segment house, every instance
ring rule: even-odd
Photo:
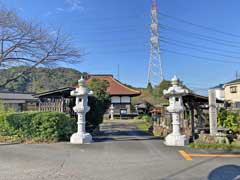
[[[218,100],[224,100],[225,98],[224,88],[224,84],[220,84],[216,86],[211,88],[210,89],[215,91],[216,97]]]
[[[39,111],[51,111],[62,112],[71,113],[72,111],[72,107],[73,107],[75,102],[73,97],[70,96],[70,92],[76,88],[70,87],[64,87],[66,88],[62,88],[49,91],[36,94],[35,97],[39,99],[39,108],[38,106]]]
[[[225,84],[224,85],[224,91],[225,97],[225,101],[229,102],[232,106],[232,108],[240,108],[240,79],[236,79],[236,80],[231,81]]]
[[[30,93],[24,93],[6,92],[0,92],[0,100],[4,105],[4,106],[6,109],[11,108],[15,110],[16,111],[24,111],[37,110],[38,103],[38,99],[34,97],[34,95]]]
[[[132,107],[131,102],[131,98],[135,96],[137,96],[141,94],[142,93],[138,90],[133,89],[123,84],[114,78],[113,75],[109,74],[100,74],[96,75],[88,75],[87,79],[87,83],[89,83],[92,79],[96,78],[94,79],[106,80],[109,84],[107,91],[111,97],[111,104],[113,105],[114,109],[114,115],[122,117],[123,116],[132,116],[137,115],[136,109]]]
[[[146,114],[150,113],[150,111],[154,106],[146,100],[142,99],[143,100],[138,100],[140,101],[136,102],[135,107],[136,108],[138,113],[141,114]]]
[[[140,91],[130,88],[118,81],[118,80],[114,79],[113,75],[108,74],[105,74],[101,75],[87,75],[86,80],[87,84],[91,82],[91,80],[95,78],[95,79],[106,80],[109,84],[107,91],[109,94],[111,98],[111,104],[113,105],[114,109],[114,116],[121,116],[119,117],[128,116],[132,116],[137,115],[137,114],[136,110],[132,107],[131,103],[131,99],[132,97],[140,95]],[[36,93],[36,97],[40,99],[39,106],[39,110],[42,111],[52,111],[67,112],[71,112],[71,110],[74,105],[74,97],[70,97],[70,92],[76,87],[66,87],[64,88],[58,89],[50,91],[37,94]]]

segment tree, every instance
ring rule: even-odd
[[[0,88],[2,88],[11,82],[16,80],[21,77],[31,72],[35,67],[40,66],[55,65],[59,62],[78,63],[80,60],[81,55],[79,50],[73,47],[71,39],[69,37],[62,33],[60,29],[56,31],[50,31],[42,26],[36,23],[29,21],[23,19],[18,16],[14,11],[2,8],[0,11],[0,69],[4,69],[12,67],[22,65],[26,67],[15,75],[4,80],[0,80]]]
[[[162,96],[163,96],[163,90],[164,90],[168,89],[171,85],[171,81],[163,80],[164,81],[160,81],[162,82],[154,88],[153,92],[153,96],[157,97]]]
[[[153,90],[153,88],[151,82],[148,82],[147,89],[147,91],[151,94]]]
[[[90,83],[88,84],[88,88],[93,91],[93,96],[91,96],[90,95],[88,104],[91,108],[90,110],[86,115],[86,121],[87,119],[86,126],[89,131],[96,129],[102,122],[103,121],[103,117],[105,113],[109,107],[110,103],[110,97],[108,93],[107,92],[107,88],[109,87],[109,83],[107,81],[103,80],[96,79],[92,79]]]

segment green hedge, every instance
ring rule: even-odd
[[[199,149],[210,149],[225,150],[240,150],[240,146],[233,143],[234,144],[216,144],[218,143],[212,144],[202,144],[193,143],[189,144],[189,147]]]
[[[21,113],[10,113],[0,114],[0,136],[11,136],[18,137],[22,140],[25,141],[29,140],[34,141],[44,142],[53,141],[57,141],[68,140],[71,134],[76,131],[76,120],[63,113],[55,112],[23,112]]]

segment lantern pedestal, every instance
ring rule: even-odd
[[[81,133],[83,134],[75,133],[71,136],[70,141],[72,144],[90,144],[92,142],[92,138],[91,134],[87,133]]]
[[[165,145],[170,146],[184,146],[188,144],[189,142],[188,138],[186,137],[188,136],[183,135],[179,135],[169,134],[165,139]]]

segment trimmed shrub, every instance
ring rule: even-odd
[[[72,119],[68,116],[63,113],[55,112],[46,112],[44,113],[39,113],[35,116],[33,117],[32,122],[33,127],[34,131],[34,138],[39,138],[40,141],[56,141],[67,140],[69,139],[71,134],[75,131],[76,124],[75,120]]]
[[[21,140],[26,141],[28,140],[44,142],[51,141],[56,141],[67,140],[74,131],[76,131],[76,123],[75,119],[71,118],[65,114],[57,112],[24,112],[20,113],[12,113],[0,114],[0,136],[10,136],[19,137]]]

